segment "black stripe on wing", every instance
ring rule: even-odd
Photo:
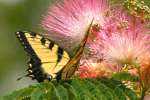
[[[57,52],[57,63],[59,63],[62,59],[64,51],[62,48],[58,47]]]
[[[50,80],[51,77],[48,77],[45,73],[44,74],[42,69],[41,66],[42,64],[40,59],[37,55],[28,41],[25,35],[26,34],[28,33],[23,32],[19,31],[21,32],[17,32],[16,34],[18,39],[21,43],[23,45],[24,49],[30,57],[30,61],[28,63],[29,68],[27,69],[28,73],[27,76],[32,77],[30,78],[35,79],[39,82],[43,82],[45,79]],[[36,33],[32,32],[29,33],[29,34],[34,37],[31,38],[36,38]]]

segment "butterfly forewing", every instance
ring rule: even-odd
[[[47,75],[48,75],[54,78],[56,77],[56,73],[62,69],[67,63],[69,60],[69,56],[67,52],[66,52],[53,42],[48,39],[44,38],[43,36],[36,33],[30,32],[17,32],[17,36],[19,40],[22,44],[23,45],[25,50],[30,57],[33,61],[32,62],[30,61],[29,63],[31,68],[28,69],[29,74],[34,75],[35,79],[39,81],[39,77],[41,77],[45,78],[41,81],[43,81],[45,80]],[[40,76],[38,77],[38,74]],[[42,75],[41,73],[42,71]],[[33,67],[35,68],[32,68]]]

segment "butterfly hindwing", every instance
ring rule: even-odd
[[[78,68],[80,61],[81,58],[84,51],[85,46],[87,42],[90,32],[93,22],[93,19],[91,23],[92,24],[90,24],[88,29],[85,35],[85,36],[79,45],[78,49],[77,49],[76,53],[68,62],[62,69],[62,70],[59,71],[57,77],[56,78],[57,80],[64,79],[69,79],[75,72]]]
[[[30,58],[30,61],[28,63],[29,68],[28,69],[28,76],[32,77],[32,79],[36,79],[39,82],[43,82],[45,80],[51,80],[51,79],[56,77],[57,75],[55,74],[59,71],[66,65],[70,58],[69,57],[68,53],[66,52],[52,41],[49,40],[44,37],[43,36],[33,32],[17,32],[16,34],[19,40],[23,46],[25,51],[26,51]]]

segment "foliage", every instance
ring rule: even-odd
[[[102,78],[100,79],[75,79],[64,81],[62,80],[58,82],[59,81],[53,81],[45,83],[41,83],[36,85],[28,86],[30,87],[26,88],[16,91],[9,95],[4,97],[3,100],[127,100],[127,98],[131,100],[138,100],[138,98],[136,94],[130,89],[125,87],[120,81],[117,81],[113,79]]]
[[[112,74],[112,78],[117,80],[124,81],[128,81],[137,82],[139,79],[139,77],[134,75],[129,74],[131,73],[125,72],[119,72],[121,73],[117,73],[113,75]]]
[[[135,16],[142,16],[144,13],[144,18],[147,19],[149,19],[150,17],[150,9],[145,3],[143,0],[125,0],[124,5],[129,11],[130,13],[131,14]]]

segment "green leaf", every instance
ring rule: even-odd
[[[60,84],[57,84],[56,88],[60,96],[60,100],[69,100],[68,93],[67,89]]]
[[[65,80],[57,81],[53,81],[45,83],[40,83],[17,91],[15,91],[11,94],[7,96],[4,97],[4,100],[128,100],[126,99],[133,100],[138,100],[137,97],[136,93],[135,93],[130,89],[128,88],[119,81],[112,79],[102,78],[100,79],[75,79],[64,81]]]
[[[123,85],[121,81],[117,81],[113,79],[111,79],[111,82],[109,82],[106,80],[105,79],[101,79],[100,81],[105,84],[109,87],[114,89],[115,93],[118,94],[119,100],[127,100],[125,99],[130,98],[132,100],[138,100],[138,98],[135,92],[134,92],[130,89],[129,89],[124,85]]]
[[[99,92],[99,88],[98,90],[97,86],[95,86],[95,84],[93,82],[86,80],[85,81],[88,86],[89,90],[91,93],[92,95],[93,93],[93,97],[94,96],[99,100],[106,100],[105,94],[104,96],[100,90]]]
[[[88,90],[87,92],[85,87],[83,87],[83,83],[80,84],[80,80],[76,81],[78,80],[72,80],[72,82],[71,83],[73,87],[78,95],[78,97],[82,100],[86,100],[84,99],[91,100],[92,98],[90,94]],[[84,85],[85,85],[85,84],[84,83]]]
[[[36,87],[38,88],[35,88],[31,94],[31,100],[41,100],[41,97],[44,93],[39,89],[41,88]]]
[[[126,100],[127,99],[125,94],[123,90],[123,89],[120,88],[121,84],[120,82],[115,81],[115,83],[112,79],[109,83],[106,79],[100,79],[102,80],[98,80],[107,86],[108,87],[112,89],[113,89],[114,93],[118,95],[116,96],[120,99],[118,100]]]
[[[25,98],[25,100],[29,98],[30,98],[30,93],[32,93],[33,89],[37,87],[31,86],[27,87],[29,88],[25,88],[18,91],[15,91],[10,95],[4,97],[4,100],[19,100],[17,99],[22,100],[24,100]]]
[[[100,91],[101,91],[101,95],[104,95],[105,97],[105,99],[103,100],[119,100],[118,95],[117,97],[117,93],[116,95],[115,93],[112,88],[111,88],[107,86],[105,86],[107,85],[101,82],[100,83],[100,79],[96,79],[98,80],[91,80],[94,84],[95,82],[95,84]]]
[[[61,100],[61,96],[59,95],[59,91],[58,91],[56,86],[52,83],[50,83],[51,88],[52,86],[51,91],[49,91],[50,100]],[[43,96],[43,98],[44,98],[44,97]]]
[[[72,86],[73,85],[67,84],[69,83],[64,83],[64,87],[67,88],[68,92],[68,94],[69,100],[79,100],[79,98],[75,90]]]
[[[112,76],[113,79],[123,81],[130,81],[135,82],[139,80],[139,77],[134,75],[129,74],[131,73],[125,72],[119,72],[121,73],[117,73],[113,75]]]

